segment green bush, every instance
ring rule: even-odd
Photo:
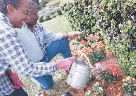
[[[53,6],[50,8],[46,8],[38,12],[39,17],[42,17],[40,16],[45,17],[44,20],[46,21],[52,19],[54,17],[59,16],[57,15],[62,15],[62,13],[59,7]],[[56,15],[56,13],[57,13],[57,14]]]
[[[92,12],[91,7],[91,1],[89,0],[74,0],[70,2],[71,1],[69,1],[65,3],[62,2],[60,5],[61,9],[66,12],[66,16],[68,19],[70,23],[73,30],[77,30],[86,32],[87,33],[92,33],[91,30],[90,26],[91,27],[95,25],[95,16],[92,15],[91,10]],[[92,19],[93,17],[93,21],[91,21]]]
[[[44,21],[47,21],[53,18],[49,17],[52,15],[48,16],[49,15],[45,16],[44,17]]]
[[[62,15],[62,13],[59,7],[55,7],[55,9],[54,7],[52,11],[55,11],[53,12],[58,13],[58,15]]]
[[[56,14],[54,14],[50,16],[51,19],[56,17]]]
[[[40,24],[41,22],[45,22],[44,21],[43,17],[44,18],[42,15],[39,19]]]
[[[117,0],[71,0],[71,3],[70,1],[64,2],[61,3],[61,8],[65,13],[72,28],[74,30],[84,31],[86,35],[87,34],[99,34],[104,40],[107,46],[111,51],[115,53],[119,64],[120,65],[123,72],[127,75],[134,77],[136,76],[136,30],[136,1],[134,0],[121,0],[123,1]]]
[[[52,0],[47,4],[46,5],[47,7],[58,6],[59,6],[59,5],[61,1],[59,0]]]
[[[40,3],[40,4],[42,7],[46,7],[46,4],[49,3],[50,0],[42,0]]]

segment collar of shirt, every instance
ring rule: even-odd
[[[7,23],[10,27],[14,28],[9,19],[7,16],[0,12],[0,21],[4,21],[4,23]]]

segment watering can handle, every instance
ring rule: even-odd
[[[94,68],[90,63],[89,59],[85,54],[78,50],[78,53],[82,54],[80,55],[83,56],[87,59],[88,65],[88,69],[90,72],[91,68]]]

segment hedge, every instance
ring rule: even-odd
[[[61,8],[65,13],[68,20],[73,30],[76,30],[83,31],[87,34],[98,34],[103,37],[104,40],[107,45],[107,46],[112,52],[116,53],[116,55],[118,62],[121,67],[122,71],[127,75],[131,76],[132,77],[136,77],[136,1],[134,0],[71,0],[71,2],[62,2],[61,4]]]

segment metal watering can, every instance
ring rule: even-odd
[[[81,56],[85,56],[86,60],[87,58],[88,64],[80,60],[75,60],[75,61],[70,70],[67,80],[68,85],[69,85],[74,88],[79,89],[84,89],[86,86],[86,84],[90,75],[91,74],[96,71],[96,70],[101,69],[99,65],[97,63],[96,67],[93,67],[90,63],[88,58],[85,54],[80,52]]]

